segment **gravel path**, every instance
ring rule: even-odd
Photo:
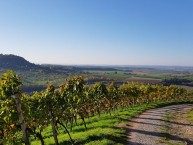
[[[128,133],[128,145],[166,145],[166,143],[162,143],[160,142],[161,138],[165,137],[167,135],[163,133],[161,133],[164,125],[169,120],[166,120],[166,116],[170,113],[180,113],[184,114],[188,111],[193,108],[193,104],[184,104],[182,105],[174,105],[160,108],[156,109],[152,109],[145,112],[136,118],[133,119],[128,123],[126,128]],[[170,139],[174,141],[183,141],[183,143],[189,145],[193,145],[193,140],[188,139],[185,135],[182,137],[177,134],[172,135],[171,133],[169,140]],[[169,121],[169,125],[172,126],[176,126],[179,128],[185,128],[192,131],[193,133],[193,125],[188,124],[187,122],[185,123],[178,123],[174,121]],[[178,114],[178,119],[179,121],[180,117]],[[185,141],[183,140],[188,140],[189,141]],[[172,129],[175,130],[175,128]]]

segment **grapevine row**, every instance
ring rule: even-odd
[[[73,144],[73,140],[70,133],[72,131],[73,125],[79,118],[83,123],[86,131],[87,127],[85,119],[95,115],[100,115],[102,111],[111,114],[115,110],[119,108],[123,108],[141,104],[161,101],[180,100],[187,100],[191,98],[185,89],[174,86],[151,85],[149,84],[146,85],[132,82],[117,86],[115,82],[107,85],[101,82],[96,83],[91,86],[85,85],[85,80],[81,77],[75,77],[69,80],[65,83],[57,87],[57,90],[51,83],[43,92],[35,92],[30,95],[21,92],[20,88],[22,83],[19,77],[12,71],[9,71],[0,78],[0,145],[5,144],[15,144],[23,142],[27,145],[30,145],[29,136],[33,135],[39,139],[42,145],[44,145],[42,131],[51,124],[55,144],[58,145],[58,134],[57,127],[62,126]],[[19,140],[18,133],[23,134],[23,140]],[[68,124],[70,124],[70,130],[68,130]]]

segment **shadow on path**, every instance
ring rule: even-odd
[[[193,145],[193,141],[192,141],[187,138],[182,138],[178,136],[171,135],[166,133],[162,133],[152,132],[140,130],[134,129],[130,129],[126,131],[129,133],[130,132],[136,132],[142,134],[144,134],[152,136],[156,136],[161,138],[167,136],[167,137],[169,140],[180,141],[187,142],[187,145]],[[143,145],[138,143],[137,144],[134,142],[130,142],[129,140],[128,144],[131,145],[138,145],[136,144]],[[130,136],[129,137],[130,139]]]
[[[163,119],[167,116],[167,114],[171,112],[185,114],[191,108],[193,108],[193,104],[188,104],[184,105],[180,104],[182,105],[172,106],[174,105],[161,108],[155,109],[150,110],[133,119],[129,120],[127,125],[124,128],[126,131],[128,135],[128,141],[127,145],[154,145],[155,143],[155,141],[157,141],[157,145],[159,144],[163,145],[163,143],[159,143],[159,139],[161,139],[167,137],[167,139],[172,141],[183,142],[187,144],[188,145],[193,145],[193,140],[186,138],[181,137],[178,135],[172,135],[168,133],[161,133],[160,127],[162,127],[164,122],[166,123],[178,125],[184,127],[192,127],[193,125],[191,124],[175,122],[176,121],[168,121],[167,119]],[[149,143],[149,144],[147,143],[148,141]]]

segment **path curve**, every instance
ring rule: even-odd
[[[165,134],[161,133],[161,129],[163,129],[163,125],[166,121],[165,118],[168,113],[177,112],[181,113],[185,113],[190,110],[193,109],[193,104],[183,104],[179,105],[173,105],[165,107],[154,109],[149,110],[143,113],[137,117],[129,121],[129,122],[126,127],[126,129],[128,133],[128,145],[166,145],[165,143],[161,143],[159,140],[164,137]],[[186,139],[188,140],[188,142],[183,140],[186,140],[178,135],[171,135],[171,139],[175,140],[176,141],[184,141],[184,144],[188,144],[193,145],[193,140]],[[193,125],[186,124],[180,123],[182,124],[177,123],[174,121],[175,122],[170,122],[171,126],[173,124],[178,125],[182,127],[187,127],[188,129],[193,131]]]

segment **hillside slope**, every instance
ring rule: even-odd
[[[39,66],[29,62],[29,61],[26,60],[22,57],[14,55],[11,54],[7,55],[0,54],[0,68],[3,69],[22,70],[20,69],[25,70],[27,70],[32,69],[40,67]]]

